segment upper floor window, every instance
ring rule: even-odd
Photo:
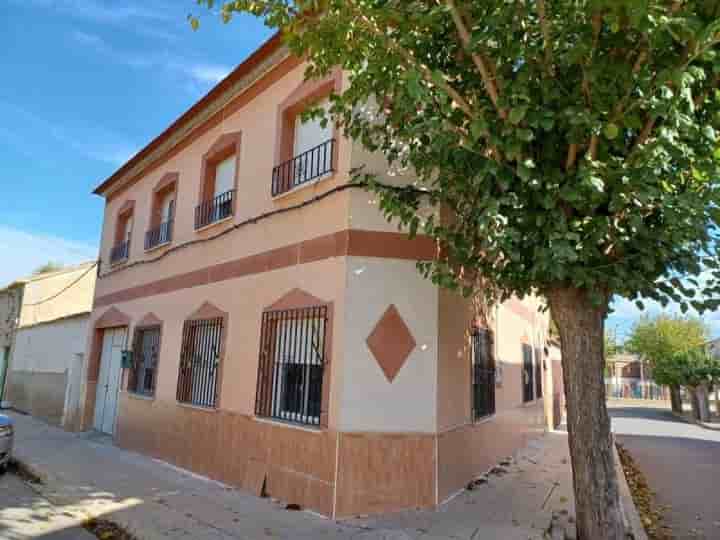
[[[320,118],[303,121],[303,112],[311,108],[321,108],[328,112],[330,105],[329,95],[341,85],[339,72],[333,77],[324,81],[309,81],[304,83],[281,104],[279,116],[277,164],[273,170],[271,191],[273,196],[287,192],[298,186],[329,175],[335,170],[337,146],[334,137],[334,125],[330,120],[323,122]]]
[[[115,230],[114,242],[110,252],[110,262],[113,264],[127,260],[129,255],[133,224],[134,202],[129,200],[121,208],[118,213]]]
[[[158,246],[170,243],[172,240],[175,208],[177,177],[177,173],[167,173],[163,178],[153,192],[153,197],[150,220],[150,226],[146,233],[145,240],[145,249],[151,249]]]
[[[486,329],[475,328],[471,337],[472,396],[473,414],[473,420],[477,420],[495,413],[495,366],[492,333]]]
[[[195,217],[195,228],[198,229],[225,219],[233,215],[235,210],[235,203],[240,133],[231,133],[223,136],[215,143],[203,158],[203,176],[201,184],[200,203],[196,208]]]

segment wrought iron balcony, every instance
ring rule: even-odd
[[[234,200],[235,190],[233,189],[219,195],[212,199],[203,202],[198,205],[195,210],[195,230],[224,219],[232,215],[234,210]]]
[[[298,186],[330,173],[334,171],[334,153],[336,149],[336,139],[329,139],[321,144],[304,152],[281,164],[274,167],[272,175],[272,186],[271,191],[273,196],[284,193]]]
[[[119,243],[112,247],[110,251],[110,263],[115,264],[123,261],[128,259],[129,254],[130,240],[128,240]]]
[[[161,245],[170,243],[172,239],[173,219],[171,218],[157,226],[157,227],[147,231],[145,237],[145,251]]]

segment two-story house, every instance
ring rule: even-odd
[[[438,505],[550,423],[556,391],[546,341],[548,322],[535,299],[508,301],[479,323],[470,302],[421,278],[415,263],[436,256],[436,245],[428,237],[409,238],[383,219],[374,196],[348,183],[350,169],[362,165],[381,173],[384,161],[343,136],[331,125],[300,121],[304,108],[342,90],[348,79],[339,71],[324,81],[304,81],[302,61],[289,55],[279,38],[274,36],[168,128],[95,190],[106,202],[101,250],[102,263],[92,315],[84,415],[79,428],[111,432],[118,444],[260,494],[267,494],[332,517]]]

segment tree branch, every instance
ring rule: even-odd
[[[568,148],[565,170],[568,171],[572,169],[576,163],[578,151],[578,143],[571,143]]]
[[[537,7],[539,22],[543,36],[544,48],[544,56],[545,66],[549,76],[553,76],[554,70],[552,61],[551,34],[549,23],[547,19],[546,7],[545,0],[537,0]]]
[[[506,119],[508,113],[499,107],[499,95],[496,82],[494,77],[491,73],[486,59],[480,54],[472,50],[471,43],[471,36],[457,6],[453,0],[446,0],[463,47],[470,56],[481,75],[487,93],[502,119]]]

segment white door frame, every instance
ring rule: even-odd
[[[118,413],[119,392],[121,384],[121,351],[127,347],[128,326],[103,328],[102,344],[96,394],[93,424],[93,428],[97,431],[113,435],[115,431]],[[114,393],[114,410],[111,425],[107,426],[105,415],[105,410],[108,404],[108,397],[110,392]],[[115,387],[111,388],[113,371],[117,371],[116,383]]]

